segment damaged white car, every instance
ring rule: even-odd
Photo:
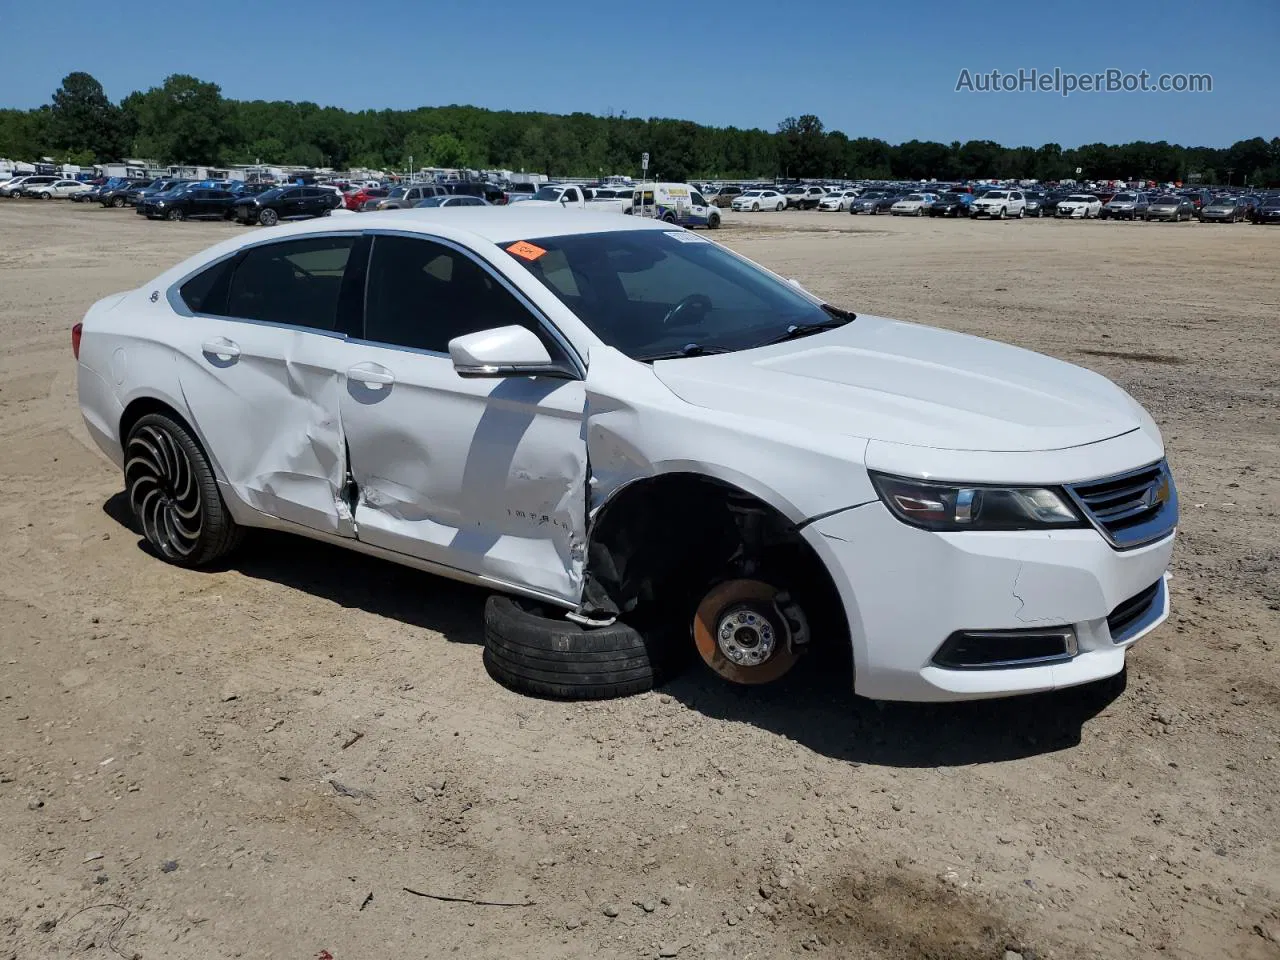
[[[128,497],[149,545],[168,561],[193,568],[218,563],[248,526],[290,531],[498,590],[486,607],[485,664],[502,683],[542,696],[601,697],[639,691],[661,680],[692,648],[727,681],[752,684],[781,678],[807,650],[834,644],[850,650],[855,691],[881,699],[948,700],[1048,690],[1117,675],[1130,645],[1168,616],[1166,575],[1179,508],[1157,425],[1131,397],[1101,376],[1050,358],[974,337],[843,311],[703,237],[659,222],[521,206],[442,211],[423,209],[307,223],[225,241],[134,290],[99,301],[73,330],[81,408],[91,436],[122,470]]]

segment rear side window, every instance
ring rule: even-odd
[[[339,298],[346,267],[355,237],[318,237],[275,243],[250,249],[239,261],[229,281],[224,315],[235,318],[285,324],[326,331],[336,330]]]
[[[188,280],[180,289],[180,297],[191,312],[215,315],[225,315],[230,278],[234,272],[237,258],[231,257],[212,266]]]

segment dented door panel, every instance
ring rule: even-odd
[[[181,327],[179,351],[175,354],[183,397],[223,478],[234,496],[255,511],[342,537],[355,535],[351,514],[342,497],[345,475],[344,435],[339,415],[340,380],[334,373],[334,362],[341,348],[342,338],[280,326],[202,317],[187,317]]]
[[[354,512],[361,542],[529,588],[576,604],[582,580],[586,502],[586,444],[583,429],[584,391],[581,382],[544,378],[462,379],[444,355],[353,342],[347,347],[351,361],[339,404],[358,496]]]

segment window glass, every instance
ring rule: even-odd
[[[226,315],[238,318],[288,324],[330,331],[336,329],[338,301],[346,264],[354,241],[354,237],[318,237],[265,245],[251,249],[244,255],[231,280]]]
[[[237,261],[236,257],[230,257],[196,275],[187,281],[180,289],[180,297],[192,312],[205,314],[222,315],[226,314],[226,307],[229,281]]]
[[[540,326],[526,308],[487,271],[467,256],[447,246],[427,240],[402,237],[376,236],[374,243],[367,286],[365,318],[366,340],[446,354],[450,340],[466,334],[509,325],[522,325],[543,336]]]
[[[512,254],[512,259],[543,283],[601,339],[637,360],[663,354],[693,343],[710,350],[733,350],[756,346],[787,332],[794,325],[829,322],[833,318],[801,293],[711,243],[654,229],[532,239],[528,241],[546,252],[529,261]]]
[[[691,193],[691,199],[694,206],[706,206],[707,204],[705,199],[696,191]]]

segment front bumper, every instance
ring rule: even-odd
[[[1173,536],[1137,549],[1117,552],[1095,530],[935,533],[902,524],[878,500],[816,521],[803,528],[806,538],[823,559],[844,604],[853,646],[856,693],[877,699],[921,701],[963,700],[1048,691],[1115,676],[1124,666],[1125,649],[1168,618],[1168,590],[1159,589],[1150,609],[1128,624],[1119,643],[1112,640],[1107,618],[1128,601],[1164,580],[1172,551]],[[936,666],[932,660],[945,641],[957,631],[1000,631],[1065,626],[1074,628],[1077,652],[1060,663],[991,669],[953,669]]]

